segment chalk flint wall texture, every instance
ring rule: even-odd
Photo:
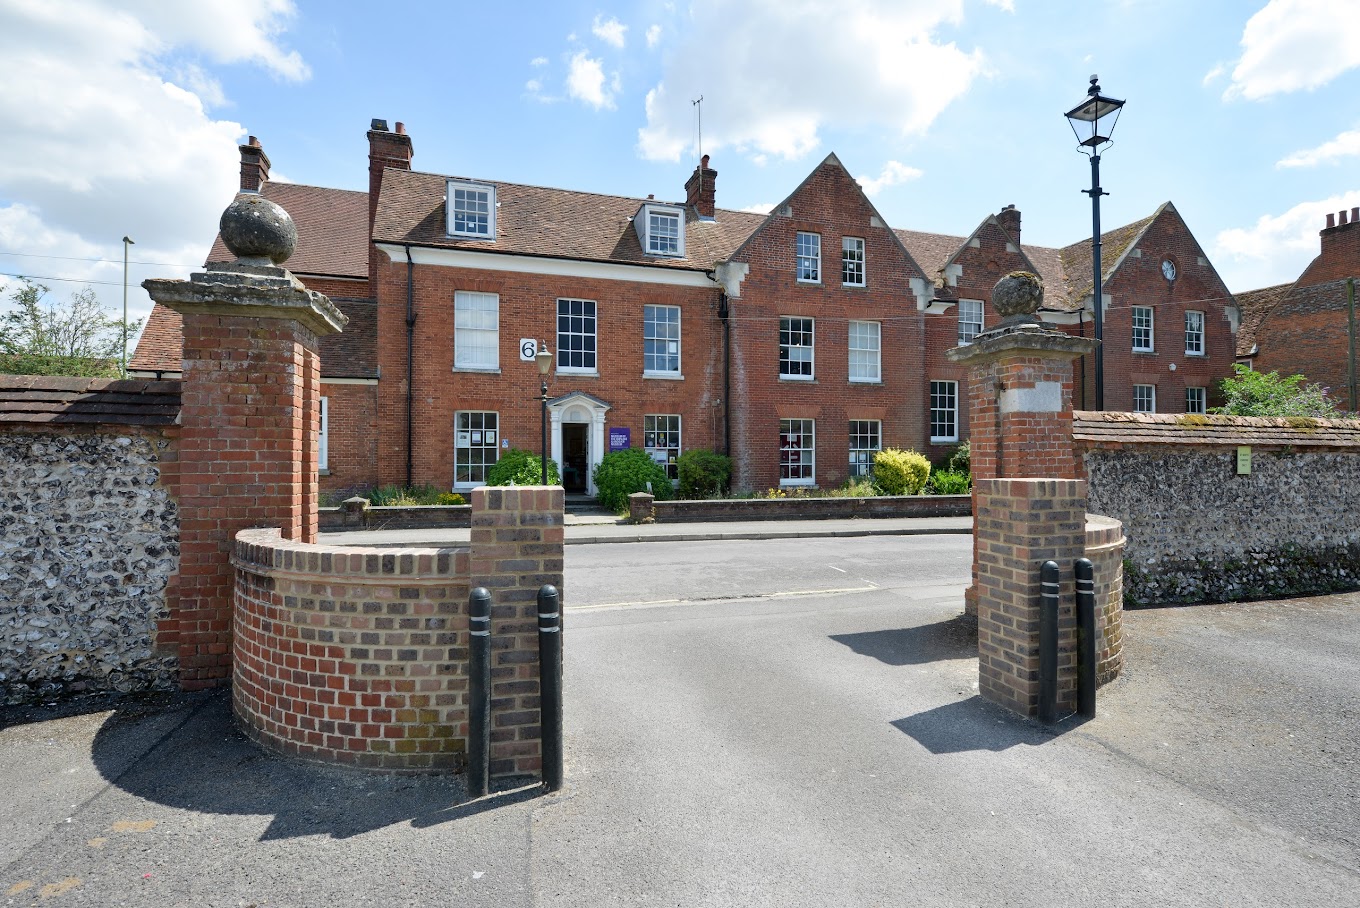
[[[1124,583],[1127,603],[1136,605],[1233,601],[1319,593],[1360,588],[1360,422],[1078,413],[1073,433],[1090,483],[1090,509],[1123,520],[1127,539]],[[1251,474],[1237,475],[1235,455],[1239,444],[1252,447]]]
[[[0,635],[0,695],[7,704],[96,690],[127,691],[174,687],[179,669],[176,655],[156,648],[157,623],[168,617],[166,590],[179,562],[179,520],[175,502],[163,482],[163,461],[174,458],[173,442],[153,434],[105,433],[24,432],[0,434]]]

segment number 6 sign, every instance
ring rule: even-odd
[[[538,348],[537,341],[533,338],[520,338],[520,357],[521,361],[528,362],[534,361]]]

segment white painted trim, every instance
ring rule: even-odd
[[[641,376],[645,379],[655,379],[679,381],[684,381],[684,374],[677,372],[671,372],[649,371],[644,370]]]
[[[640,265],[588,261],[577,259],[559,259],[529,255],[517,255],[491,250],[445,249],[413,246],[410,251],[415,264],[446,267],[555,276],[716,289],[719,285],[704,272]],[[405,246],[377,242],[376,247],[387,255],[392,262],[405,262]]]
[[[375,386],[379,383],[378,379],[354,378],[334,378],[320,377],[321,384],[344,385],[368,385]]]

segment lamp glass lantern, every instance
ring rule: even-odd
[[[1079,104],[1065,114],[1081,148],[1088,154],[1098,154],[1101,146],[1109,143],[1114,129],[1125,101],[1104,96],[1098,83],[1098,76],[1092,74],[1087,97]]]

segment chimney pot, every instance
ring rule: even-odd
[[[406,131],[404,122],[397,121],[395,126],[395,130],[397,134],[401,135],[405,135]]]
[[[371,122],[371,129],[374,131],[388,131],[387,121],[384,119],[373,118]]]
[[[1353,222],[1360,221],[1360,206],[1351,208],[1351,221]]]
[[[257,148],[261,146],[260,142],[256,136],[251,135],[248,139],[248,144],[253,147]]]
[[[710,156],[705,153],[685,185],[686,193],[686,202],[700,217],[711,218],[715,217],[715,185],[717,172],[709,167]]]
[[[240,158],[240,192],[260,192],[262,185],[269,180],[270,161],[257,137],[249,135],[247,143],[239,146]]]
[[[1342,210],[1339,214],[1339,225],[1345,226],[1348,222],[1348,211]]]
[[[708,168],[709,164],[710,156],[706,154],[701,157],[701,166],[706,169]]]
[[[1336,226],[1335,214],[1329,212],[1326,216],[1326,229],[1330,229]]]

